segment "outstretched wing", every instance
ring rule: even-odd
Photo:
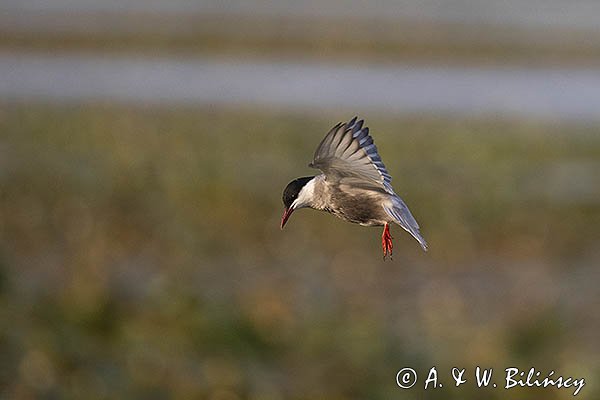
[[[330,130],[318,147],[315,152],[313,161],[308,166],[317,168],[324,172],[327,177],[340,180],[345,178],[357,186],[376,186],[390,194],[394,193],[391,184],[391,177],[383,163],[367,127],[363,127],[364,121],[355,117],[346,123],[339,123]]]
[[[384,209],[387,214],[394,219],[394,221],[408,232],[418,241],[422,248],[426,251],[428,247],[427,243],[420,233],[420,228],[417,222],[411,213],[408,207],[400,197],[396,195],[393,195],[391,200],[392,200],[390,205],[383,204]]]

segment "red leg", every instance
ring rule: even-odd
[[[386,222],[382,235],[382,243],[383,255],[384,261],[386,257],[389,253],[390,259],[391,261],[392,259],[392,253],[393,245],[392,240],[393,238],[390,233],[389,228],[389,226]]]

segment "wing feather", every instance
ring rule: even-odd
[[[427,243],[420,233],[420,228],[417,222],[411,213],[408,207],[400,197],[394,196],[391,205],[384,205],[384,209],[388,215],[394,219],[396,223],[397,223],[414,237],[426,252],[428,247]]]
[[[361,178],[391,194],[394,194],[391,184],[391,177],[382,161],[372,138],[369,133],[369,128],[364,126],[364,121],[355,117],[346,123],[338,123],[328,133],[317,148],[312,162],[309,166],[320,169],[329,177],[334,177],[338,179],[345,177]]]
[[[322,170],[327,178],[352,187],[379,191],[389,194],[389,200],[383,203],[383,208],[387,214],[418,241],[423,249],[427,251],[427,243],[420,233],[419,225],[402,199],[394,193],[391,184],[391,177],[386,168],[369,133],[369,128],[364,126],[364,121],[355,117],[346,123],[339,123],[332,128],[320,143],[315,152],[313,160],[308,166]]]

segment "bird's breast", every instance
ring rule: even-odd
[[[351,193],[339,190],[331,190],[329,200],[323,209],[346,221],[366,226],[375,226],[384,225],[389,218],[382,207],[382,200],[377,193],[368,191],[362,192]]]

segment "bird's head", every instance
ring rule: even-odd
[[[309,207],[312,202],[314,194],[314,176],[309,177],[304,177],[295,179],[288,184],[284,190],[283,194],[284,212],[281,221],[281,229],[282,229],[293,212],[294,210],[305,207]]]

